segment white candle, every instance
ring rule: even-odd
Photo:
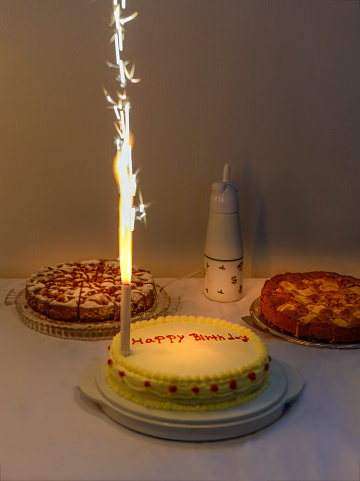
[[[130,333],[131,311],[131,285],[126,284],[122,284],[121,307],[121,329],[120,333],[121,339],[120,351],[123,356],[127,356],[131,354],[130,345]]]

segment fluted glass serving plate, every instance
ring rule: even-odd
[[[29,307],[26,300],[25,293],[25,288],[21,292],[9,294],[7,298],[7,305],[9,305],[12,297],[20,318],[27,326],[41,333],[57,337],[69,339],[89,340],[110,339],[120,331],[120,321],[89,322],[87,323],[60,321],[50,319],[40,314]],[[175,315],[179,309],[180,301],[179,297],[170,297],[165,289],[156,286],[158,294],[152,308],[132,318],[131,322],[150,319],[165,315]]]

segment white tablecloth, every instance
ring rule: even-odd
[[[322,349],[293,344],[264,333],[259,333],[266,343],[271,356],[300,370],[307,386],[298,401],[273,424],[247,436],[224,441],[194,443],[157,439],[131,431],[108,418],[98,406],[80,394],[77,384],[78,374],[90,364],[107,357],[108,340],[88,341],[66,340],[41,334],[27,327],[19,318],[14,305],[5,306],[4,300],[10,289],[25,286],[22,279],[1,279],[0,284],[0,359],[1,381],[0,444],[0,479],[4,481],[15,480],[48,480],[199,481],[229,480],[318,481],[342,481],[359,480],[360,394],[359,350]],[[202,293],[203,279],[187,279],[168,285],[167,290],[172,297],[181,296],[181,314],[212,316],[247,325],[242,318],[247,315],[252,301],[259,296],[264,279],[246,279],[243,299],[236,303],[222,304],[207,300]],[[168,280],[159,279],[158,284],[164,285]]]

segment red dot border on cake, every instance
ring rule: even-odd
[[[228,384],[230,390],[235,391],[237,388],[237,382],[235,379],[231,379]],[[219,392],[219,387],[215,382],[209,385],[209,390],[214,393]],[[264,363],[263,369],[265,372],[269,370],[271,360],[271,356],[269,354],[267,358],[268,362]],[[177,386],[171,383],[168,387],[168,393],[176,393],[178,390]],[[247,378],[252,382],[256,380],[256,372],[249,372]],[[200,393],[200,388],[197,386],[192,386],[190,389],[195,395]],[[144,387],[148,388],[151,387],[151,380],[144,380]],[[125,371],[119,370],[119,377],[125,377],[126,375]],[[109,358],[107,361],[107,365],[112,365],[113,361]],[[108,349],[111,347],[109,345]]]

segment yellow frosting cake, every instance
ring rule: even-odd
[[[269,383],[269,358],[266,347],[259,337],[247,328],[223,320],[190,316],[168,316],[148,321],[140,321],[131,325],[130,338],[131,355],[123,356],[120,352],[120,333],[115,336],[109,349],[109,355],[106,377],[112,389],[124,397],[142,405],[167,410],[204,410],[223,409],[251,401],[265,390]]]

